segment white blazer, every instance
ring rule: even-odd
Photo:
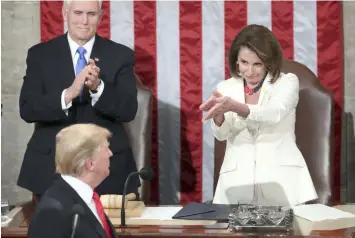
[[[297,76],[291,73],[286,74],[281,73],[280,77],[274,84],[270,83],[271,75],[267,75],[261,89],[258,104],[254,105],[248,105],[250,112],[247,118],[243,118],[232,112],[225,113],[225,121],[219,128],[211,119],[212,129],[215,137],[220,141],[227,140],[226,154],[220,172],[219,178],[213,202],[223,204],[250,203],[265,205],[276,205],[291,206],[313,200],[318,197],[304,159],[295,142],[295,112],[299,97],[299,82]],[[222,95],[228,96],[241,103],[245,103],[243,78],[231,78],[218,84],[217,89]]]

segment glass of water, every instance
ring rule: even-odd
[[[9,203],[7,199],[5,199],[1,198],[1,227],[3,227],[7,226],[12,219],[11,220],[8,216],[9,210]]]
[[[236,220],[242,225],[246,225],[249,221],[250,220],[251,220],[253,216],[249,210],[247,205],[239,205],[236,211],[235,217],[236,215]]]
[[[9,212],[9,203],[7,199],[5,199],[1,198],[1,216],[6,216]]]

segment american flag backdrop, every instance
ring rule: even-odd
[[[128,46],[135,50],[136,62],[136,72],[141,78],[144,84],[152,89],[154,93],[152,145],[152,166],[156,174],[152,184],[152,200],[159,204],[185,204],[192,201],[201,202],[212,199],[213,193],[214,149],[214,140],[209,123],[201,123],[202,113],[197,107],[210,96],[217,83],[229,77],[227,62],[227,53],[233,37],[245,26],[253,23],[265,25],[274,32],[281,44],[285,57],[303,63],[314,72],[325,87],[333,91],[335,103],[335,137],[336,145],[334,163],[335,199],[340,200],[340,165],[341,113],[343,106],[343,54],[342,1],[318,1],[314,0],[304,1],[179,1],[134,1],[103,1],[104,16],[98,31],[99,35]],[[61,13],[63,2],[49,1],[40,1],[41,26],[41,41],[45,41],[65,32],[66,28]]]

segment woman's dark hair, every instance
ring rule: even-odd
[[[274,34],[266,27],[259,25],[252,24],[247,26],[239,32],[233,41],[229,51],[228,59],[229,61],[229,68],[230,72],[233,77],[238,77],[240,72],[237,66],[237,62],[239,53],[241,47],[246,47],[255,53],[261,60],[264,64],[266,69],[272,76],[271,82],[274,83],[277,79],[280,76],[283,58],[282,51],[279,43]]]

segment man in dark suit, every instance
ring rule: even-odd
[[[39,238],[57,238],[72,237],[73,231],[76,238],[112,238],[117,236],[113,226],[105,214],[99,196],[94,189],[109,175],[110,159],[112,153],[109,147],[108,139],[112,134],[106,129],[93,124],[76,124],[61,130],[56,137],[56,149],[55,162],[57,171],[60,173],[60,177],[49,187],[42,197],[30,222],[28,230],[28,237]],[[74,228],[75,218],[75,214],[79,215],[77,224]]]
[[[102,18],[101,1],[65,1],[63,7],[63,15],[68,27],[67,33],[44,43],[37,44],[29,49],[27,59],[27,68],[20,96],[20,117],[29,123],[35,123],[35,130],[27,146],[18,181],[18,185],[31,191],[38,196],[42,195],[56,177],[54,164],[55,142],[55,135],[64,127],[78,123],[93,123],[108,129],[113,135],[110,142],[110,148],[113,154],[110,170],[110,175],[97,189],[98,194],[122,194],[125,179],[129,173],[137,170],[128,138],[122,123],[133,120],[137,110],[137,92],[134,71],[134,52],[127,47],[109,40],[102,38],[96,34],[96,30]],[[130,181],[127,192],[137,192],[140,182],[138,176]]]

